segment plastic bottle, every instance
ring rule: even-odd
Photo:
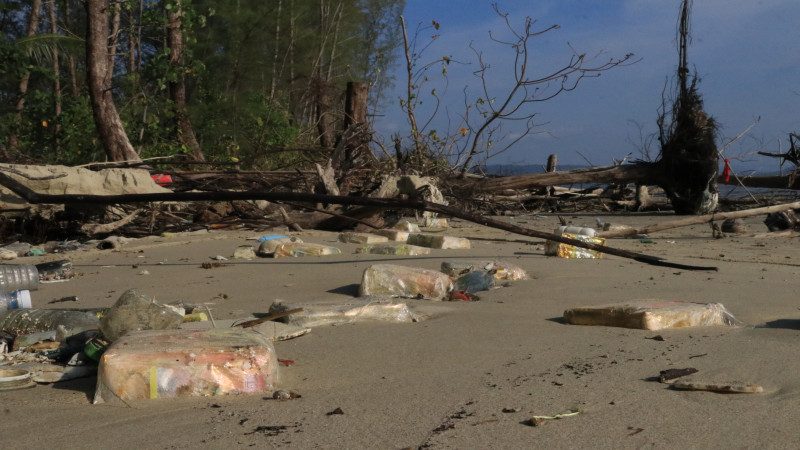
[[[130,289],[123,294],[112,307],[107,310],[100,321],[100,329],[103,336],[108,342],[113,342],[128,331],[143,330],[175,329],[183,322],[184,313],[177,308],[155,302],[152,298],[134,289]]]
[[[9,293],[0,292],[0,313],[15,309],[26,308],[28,309],[32,308],[32,303],[30,293],[28,290],[21,290]]]
[[[25,309],[16,309],[0,314],[0,330],[6,331],[16,334],[26,334],[45,331],[55,330],[60,324],[68,328],[88,327],[97,326],[99,321],[98,317],[94,314],[90,312],[71,310]]]
[[[20,290],[37,290],[39,283],[39,274],[35,265],[23,264],[15,264],[13,265],[0,265],[0,291],[7,292],[12,292]]]

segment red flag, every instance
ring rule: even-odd
[[[726,183],[729,182],[731,170],[729,164],[729,159],[725,158],[727,159],[724,159],[724,165],[723,174],[722,174]]]

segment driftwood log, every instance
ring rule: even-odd
[[[550,240],[626,258],[653,265],[688,270],[717,270],[717,267],[697,266],[666,262],[662,258],[571,239],[560,235],[521,227],[492,219],[488,217],[471,214],[461,209],[414,198],[375,198],[323,195],[289,192],[242,191],[226,191],[157,193],[113,195],[78,195],[72,194],[58,195],[37,193],[8,175],[0,171],[0,183],[30,203],[69,204],[107,204],[174,201],[205,201],[264,200],[276,202],[301,202],[367,206],[388,209],[408,209],[433,212],[458,218],[490,227],[522,235]]]

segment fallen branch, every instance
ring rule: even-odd
[[[637,228],[633,228],[621,230],[612,230],[600,232],[599,236],[604,238],[621,237],[639,234],[647,234],[670,229],[722,220],[748,217],[756,215],[773,213],[787,210],[800,208],[800,202],[790,203],[724,213],[716,213],[698,216],[692,216],[677,220],[660,223]]]
[[[93,236],[99,234],[111,233],[115,230],[132,222],[137,215],[142,212],[142,208],[137,210],[125,217],[117,221],[105,224],[88,223],[81,226],[81,230],[89,236]]]
[[[0,171],[0,183],[31,203],[72,204],[106,204],[167,201],[209,201],[256,200],[322,203],[346,205],[377,206],[387,209],[409,209],[434,212],[455,217],[479,224],[523,235],[549,240],[631,259],[648,264],[685,270],[717,270],[716,267],[693,266],[667,262],[662,258],[628,251],[568,238],[561,235],[520,227],[485,217],[468,213],[461,209],[417,199],[407,198],[379,198],[324,195],[288,192],[245,191],[241,192],[231,191],[151,193],[112,195],[70,194],[58,195],[37,193]]]

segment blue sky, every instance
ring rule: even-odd
[[[656,120],[665,83],[672,80],[677,65],[676,32],[680,0],[498,0],[500,10],[509,13],[511,24],[520,29],[526,16],[535,20],[535,30],[558,24],[560,28],[531,40],[532,62],[543,71],[558,69],[571,55],[570,45],[578,51],[602,60],[634,53],[638,63],[604,72],[599,78],[584,79],[578,88],[547,102],[535,104],[527,111],[538,114],[536,133],[523,139],[512,149],[491,159],[490,163],[544,164],[548,154],[557,153],[561,164],[612,165],[612,158],[621,158],[633,151],[633,158],[640,158],[640,128],[645,135],[657,132]],[[777,171],[778,160],[752,154],[758,150],[778,152],[779,140],[786,151],[789,132],[800,132],[800,3],[796,0],[694,0],[692,12],[692,42],[688,52],[690,62],[701,78],[700,91],[705,101],[705,110],[720,123],[720,148],[761,117],[749,134],[725,150],[724,156],[731,159],[732,169],[738,173]],[[404,14],[411,34],[420,22],[424,26],[434,20],[440,24],[439,30],[426,29],[425,36],[435,32],[440,36],[423,52],[422,62],[431,61],[446,55],[470,65],[449,67],[449,87],[445,101],[452,120],[463,108],[463,87],[476,94],[475,57],[468,47],[471,42],[492,65],[487,79],[499,98],[508,86],[513,54],[489,40],[489,32],[504,33],[505,23],[493,12],[490,1],[408,0]],[[399,66],[395,71],[397,89],[390,99],[395,100],[376,116],[375,129],[384,136],[398,132],[407,134],[409,127],[396,103],[405,82],[405,75]],[[432,125],[440,130],[448,126],[442,111]],[[514,127],[504,128],[513,139]]]

